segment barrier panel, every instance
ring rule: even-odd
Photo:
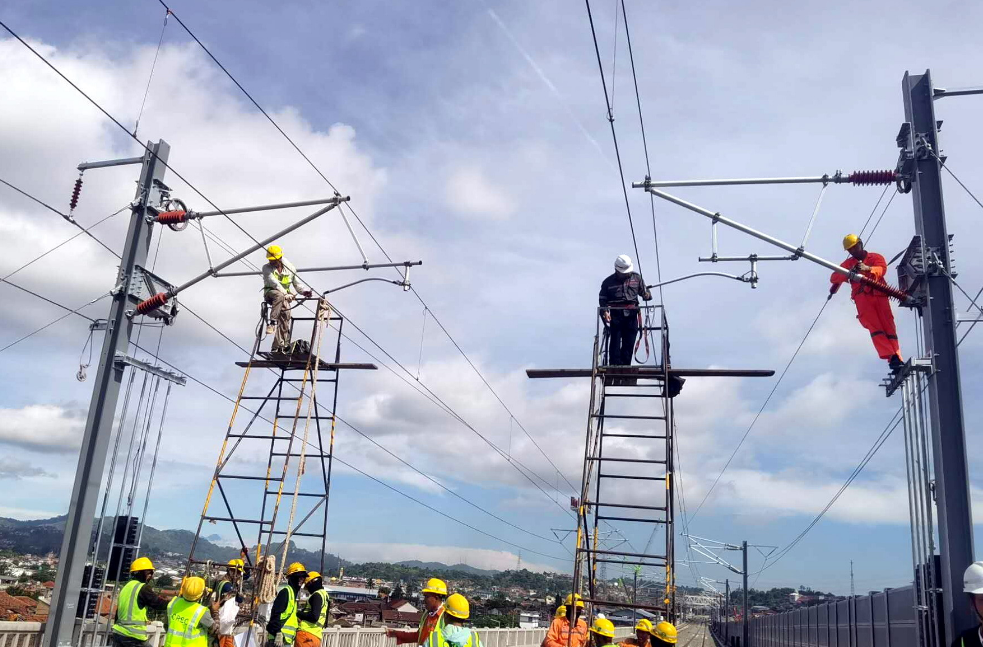
[[[725,623],[718,618],[711,623],[711,632],[718,647],[918,647],[913,587],[908,586],[775,614],[752,618],[749,623],[749,646],[741,645],[742,623],[733,621]]]

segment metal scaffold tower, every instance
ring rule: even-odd
[[[594,614],[610,606],[654,612],[674,621],[677,615],[674,545],[675,476],[673,464],[675,424],[673,399],[680,393],[686,377],[767,377],[775,374],[772,370],[678,369],[671,366],[668,320],[662,305],[638,305],[640,335],[636,351],[644,345],[647,355],[639,365],[611,365],[608,360],[608,329],[598,317],[590,369],[527,369],[529,378],[561,378],[590,377],[591,389],[580,496],[570,501],[578,519],[576,555],[573,578],[574,593],[582,595]],[[603,573],[606,564],[661,570],[665,575],[657,595],[641,599],[636,595],[628,596],[606,582]],[[648,542],[640,552],[624,539],[618,546],[607,546],[605,538],[616,523],[651,529]],[[613,550],[627,544],[627,550]]]
[[[244,558],[246,577],[240,585],[243,600],[239,619],[256,621],[260,603],[269,602],[263,590],[266,577],[280,581],[297,538],[321,558],[316,570],[323,571],[327,542],[328,512],[340,374],[345,370],[376,370],[375,364],[341,363],[341,343],[344,320],[323,297],[297,301],[296,310],[306,301],[315,303],[313,316],[293,316],[292,326],[310,323],[310,353],[302,351],[288,355],[258,351],[262,336],[258,333],[249,360],[235,363],[245,369],[188,560],[188,573],[216,579],[225,571],[226,563],[213,563],[200,552],[201,538],[224,530],[239,543]],[[263,383],[260,390],[250,388],[257,382]],[[265,321],[261,318],[256,331],[261,331]]]
[[[655,337],[660,343],[652,345],[651,364],[633,367],[609,365],[607,350],[607,329],[598,317],[591,374],[591,390],[580,499],[577,503],[578,530],[574,578],[574,589],[595,606],[618,605],[662,613],[671,618],[675,617],[675,592],[673,566],[674,513],[672,476],[673,406],[671,396],[674,382],[670,382],[668,326],[662,306],[640,306],[644,320],[639,332],[646,345]],[[632,599],[629,604],[613,600],[598,575],[598,566],[612,563],[665,570],[665,596],[655,604]],[[600,544],[601,523],[620,522],[661,527],[654,535],[662,538],[650,543],[643,552],[607,549]]]

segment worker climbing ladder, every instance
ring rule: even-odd
[[[341,363],[341,343],[344,321],[324,298],[297,299],[294,310],[312,306],[313,316],[293,316],[291,339],[297,339],[296,328],[309,323],[311,328],[307,343],[295,342],[293,354],[259,352],[266,317],[257,323],[257,334],[249,360],[235,363],[245,371],[188,558],[188,571],[214,578],[224,572],[225,562],[213,564],[203,549],[202,538],[218,533],[225,541],[232,541],[243,550],[245,578],[242,584],[240,619],[256,620],[256,613],[291,560],[289,551],[305,547],[319,556],[318,570],[324,570],[327,536],[328,510],[340,372],[344,370],[375,370],[374,364]],[[255,382],[262,382],[261,391],[252,390]]]

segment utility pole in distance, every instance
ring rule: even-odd
[[[963,571],[973,560],[973,536],[962,400],[955,328],[957,320],[952,287],[948,276],[952,271],[942,192],[940,151],[938,143],[938,127],[934,107],[935,94],[928,70],[922,75],[905,74],[902,85],[906,121],[909,128],[908,136],[899,141],[906,164],[910,164],[916,235],[920,235],[926,299],[920,310],[923,323],[925,347],[930,355],[933,370],[928,380],[929,410],[933,440],[935,491],[941,559],[944,644],[951,644],[963,632],[977,625],[978,620],[961,593]],[[944,266],[939,270],[930,254],[936,255]]]
[[[743,586],[743,602],[742,643],[741,647],[748,647],[749,635],[749,613],[748,572],[748,545],[746,539],[742,544],[741,548],[743,556],[743,566],[742,570]]]
[[[147,207],[157,203],[160,193],[158,185],[163,177],[169,153],[169,144],[161,142],[148,144],[146,153],[140,158],[80,165],[80,169],[127,164],[142,164],[142,168],[115,287],[90,405],[60,554],[59,566],[44,638],[44,647],[70,647],[73,643],[77,607],[85,563],[89,552],[97,500],[100,494],[108,449],[125,364],[117,358],[127,356],[133,324],[131,294],[132,280],[146,263],[153,225]]]
[[[850,560],[850,594],[853,598],[855,595],[854,577],[853,560]]]

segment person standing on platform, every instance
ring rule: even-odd
[[[320,647],[329,607],[329,600],[327,592],[323,586],[322,575],[318,572],[309,572],[305,587],[309,594],[307,605],[297,613],[299,624],[296,642],[296,647]]]
[[[646,287],[642,276],[634,271],[632,259],[626,255],[619,255],[614,264],[615,272],[603,280],[599,294],[599,303],[601,315],[609,330],[608,365],[631,365],[634,348],[639,329],[640,313],[638,307],[639,297],[647,301],[651,300],[652,294]]]
[[[605,647],[612,644],[615,633],[615,628],[611,620],[601,617],[595,619],[590,629],[590,647]]]
[[[272,604],[270,612],[270,618],[266,626],[267,632],[267,647],[275,647],[277,636],[281,634],[283,645],[293,645],[295,641],[299,624],[297,613],[298,609],[297,598],[301,585],[307,580],[307,574],[305,566],[297,561],[287,567],[287,582],[281,586]]]
[[[648,647],[652,633],[654,629],[652,622],[648,619],[642,618],[635,624],[635,637],[630,637],[620,643],[618,647]]]

